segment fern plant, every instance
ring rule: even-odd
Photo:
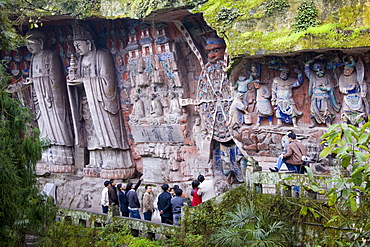
[[[216,233],[211,236],[211,241],[217,246],[249,246],[260,247],[286,246],[289,244],[288,237],[288,232],[283,222],[279,221],[273,221],[271,216],[267,212],[257,211],[252,202],[248,205],[244,206],[240,206],[234,211],[226,214],[223,225]]]

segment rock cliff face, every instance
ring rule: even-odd
[[[203,12],[204,18],[211,27],[217,30],[227,38],[229,50],[229,54],[233,56],[249,54],[254,55],[270,54],[294,52],[309,49],[351,48],[369,45],[369,28],[370,24],[369,11],[369,2],[364,0],[354,1],[306,1],[282,0],[233,2],[221,1],[215,1],[211,0],[198,9]]]
[[[124,138],[132,157],[133,165],[88,166],[92,150],[75,140],[73,163],[66,170],[64,165],[45,162],[38,165],[39,169],[51,171],[53,177],[45,180],[56,184],[65,205],[71,203],[78,208],[99,208],[98,197],[104,180],[111,178],[121,181],[132,178],[134,173],[144,173],[146,183],[160,184],[164,183],[179,184],[186,192],[190,192],[190,183],[200,174],[212,177],[216,182],[219,192],[229,188],[232,183],[243,181],[246,166],[255,164],[256,159],[266,169],[282,151],[281,139],[289,130],[293,130],[305,145],[316,172],[327,172],[333,165],[331,159],[321,160],[318,155],[322,149],[320,138],[330,124],[346,121],[358,124],[355,120],[365,118],[369,111],[369,101],[370,55],[368,46],[370,31],[370,7],[368,1],[308,1],[260,0],[232,2],[211,0],[194,2],[180,1],[102,1],[101,14],[106,17],[84,20],[95,40],[96,49],[104,53],[114,70],[120,103],[122,116],[122,124],[126,134]],[[99,83],[100,92],[90,92],[99,102],[108,97],[103,92],[105,78],[98,76],[104,66],[86,62],[76,51],[74,43],[73,18],[43,17],[46,40],[43,48],[56,51],[62,60],[64,77],[68,76],[67,81],[87,81],[82,72],[89,69],[90,81]],[[28,49],[23,47],[13,52],[2,52],[2,58],[9,63],[14,85],[13,96],[18,98],[38,115],[38,103],[33,86],[24,86],[22,81],[31,76],[29,68],[38,69]],[[83,142],[89,142],[89,121],[93,123],[89,102],[84,94],[86,85],[75,83],[73,91],[68,84],[69,99],[75,107],[73,111],[74,131]],[[95,161],[104,160],[99,148],[93,152]],[[68,195],[69,187],[74,188],[73,196]],[[101,124],[109,120],[96,117]],[[45,160],[54,158],[48,153]]]
[[[160,13],[166,20],[166,13],[171,12],[171,8],[185,8],[194,13],[202,13],[205,21],[227,41],[229,55],[234,56],[286,53],[309,49],[329,49],[361,47],[369,45],[370,28],[370,3],[365,0],[339,1],[327,0],[318,1],[278,0],[229,1],[221,0],[211,0],[209,1],[130,1],[102,2],[102,14],[111,17],[150,18],[157,17]]]

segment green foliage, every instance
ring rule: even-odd
[[[149,0],[151,1],[143,0],[138,0],[131,5],[134,13],[135,18],[140,18],[138,19],[144,18],[148,15],[153,11],[161,8],[172,7],[172,2],[167,2],[159,0]]]
[[[37,244],[41,247],[47,247],[52,246],[57,247],[74,246],[79,247],[90,246],[94,246],[98,240],[97,233],[100,229],[94,228],[87,228],[80,226],[74,226],[69,224],[65,224],[58,222],[48,228],[48,232],[40,238]]]
[[[185,0],[186,5],[190,8],[198,7],[199,6],[207,2],[209,0]]]
[[[100,6],[100,0],[69,0],[63,1],[43,0],[38,0],[38,8],[58,14],[75,16],[81,19],[99,14]],[[46,8],[42,6],[49,6]]]
[[[20,105],[19,101],[10,97],[5,90],[9,78],[6,74],[3,64],[0,64],[0,158],[1,162],[0,167],[0,246],[14,246],[23,245],[25,234],[32,233],[39,235],[43,234],[44,227],[47,227],[55,218],[54,206],[44,198],[39,195],[39,191],[37,187],[37,181],[34,175],[34,167],[36,163],[41,157],[41,144],[38,137],[38,131],[30,127],[31,118],[28,109]]]
[[[83,18],[100,14],[99,13],[100,7],[100,0],[68,0],[64,1],[44,0],[35,0],[31,1],[25,0],[0,0],[0,50],[14,50],[17,48],[26,44],[26,40],[18,30],[22,30],[22,26],[28,23],[32,29],[42,26],[41,16],[50,15],[70,15],[79,18]]]
[[[285,0],[269,0],[266,5],[264,13],[264,16],[271,16],[274,12],[284,10],[282,9],[286,8],[290,7],[290,4]]]
[[[218,22],[222,23],[221,26],[220,32],[224,32],[226,29],[230,28],[235,19],[242,15],[241,14],[237,8],[229,8],[222,6],[221,10],[216,14],[215,20]]]
[[[329,205],[332,206],[336,204],[340,204],[345,207],[350,208],[354,211],[358,210],[358,205],[355,201],[360,194],[367,195],[370,191],[370,186],[369,182],[370,178],[370,151],[368,145],[370,141],[370,122],[368,122],[360,128],[347,123],[332,125],[322,137],[327,145],[320,154],[321,157],[326,157],[331,154],[334,154],[341,167],[341,170],[348,170],[350,173],[350,177],[340,177],[335,180],[336,183],[332,189],[328,191],[327,195],[329,199]]]
[[[49,228],[48,235],[44,236],[37,244],[41,247],[47,247],[51,246],[56,247],[88,247],[92,246],[101,247],[119,247],[123,246],[134,247],[158,247],[163,246],[161,242],[148,240],[142,237],[138,238],[133,237],[127,225],[120,227],[111,225],[107,225],[102,228],[86,228],[82,226],[58,222]]]
[[[245,186],[240,186],[234,189],[233,189],[232,193],[228,192],[223,194],[222,201],[221,203],[215,203],[210,200],[195,207],[186,208],[189,210],[189,217],[182,219],[182,225],[185,230],[187,234],[198,235],[202,235],[207,243],[209,236],[217,231],[218,227],[222,226],[223,218],[226,213],[235,208],[238,203],[245,203],[246,198],[245,195]]]
[[[113,12],[109,11],[108,15],[115,18],[120,17],[120,18],[124,17],[128,17],[136,19],[140,19],[145,18],[149,15],[155,11],[159,10],[163,10],[177,8],[192,8],[207,1],[208,0],[199,0],[195,1],[185,0],[141,0],[121,0],[118,2],[111,3],[117,11],[113,10]],[[106,6],[111,4],[106,1],[102,5],[102,9],[108,9],[112,10],[111,6]]]
[[[30,18],[31,22],[38,19],[40,16],[47,15],[69,15],[74,16],[78,18],[83,18],[95,15],[99,15],[98,14],[100,7],[100,0],[67,0],[63,1],[45,0],[35,0],[31,1],[23,0],[18,0],[17,5],[24,9],[16,12],[17,15],[21,15],[27,18]]]
[[[162,246],[177,247],[200,247],[209,246],[208,238],[204,238],[204,236],[197,234],[189,234],[191,233],[182,234],[182,232],[178,232],[180,233],[174,235],[169,238],[162,239]]]
[[[313,0],[304,0],[298,9],[298,14],[296,18],[296,21],[294,25],[294,30],[297,31],[301,31],[305,30],[310,27],[316,26],[318,23],[316,19],[318,16],[318,11],[315,6]]]
[[[279,221],[274,221],[269,212],[256,209],[253,203],[251,203],[244,206],[239,206],[235,211],[229,212],[225,215],[222,228],[221,226],[216,233],[212,235],[212,242],[217,246],[287,246],[289,242],[287,236],[288,231],[283,222]]]
[[[13,15],[19,11],[17,5],[20,1],[17,0],[13,1],[6,1],[2,0],[0,3],[0,31],[1,29],[0,36],[0,50],[14,50],[20,46],[25,45],[25,39],[19,34],[14,26],[20,23],[19,19],[11,18]]]
[[[97,241],[95,246],[100,247],[119,247],[123,245],[126,245],[130,247],[157,247],[162,246],[160,242],[156,241],[152,241],[142,237],[136,238],[132,236],[128,225],[121,227],[117,227],[110,225],[108,225],[102,229],[104,230],[98,232],[99,241]]]
[[[214,234],[218,233],[220,234],[231,235],[236,232],[247,235],[248,232],[252,244],[252,238],[256,239],[259,238],[262,240],[256,240],[256,244],[258,241],[265,242],[262,239],[277,237],[280,234],[273,234],[274,231],[280,232],[279,228],[281,223],[274,225],[274,222],[284,221],[290,226],[290,237],[292,241],[296,240],[294,227],[301,218],[309,219],[313,217],[309,215],[305,216],[299,216],[300,207],[288,200],[296,200],[296,198],[287,199],[283,197],[270,195],[258,195],[248,190],[242,185],[225,193],[216,201],[211,200],[195,207],[186,208],[189,210],[186,218],[182,221],[183,231],[187,234],[198,235],[203,236],[204,246],[215,246],[216,242]],[[244,208],[248,208],[249,212],[252,212],[259,217],[259,228],[246,228],[249,227],[256,227],[255,223],[251,217],[247,219]],[[222,246],[239,246],[226,244]],[[245,224],[247,220],[251,224]],[[233,225],[238,229],[232,229]],[[252,246],[247,244],[241,246]],[[223,233],[220,229],[226,230]],[[183,247],[188,245],[179,245]],[[281,231],[284,232],[282,226]],[[233,216],[230,216],[230,211]],[[211,241],[210,236],[213,236]]]
[[[370,8],[366,8],[366,5],[360,3],[361,1],[356,4],[350,4],[344,1],[313,1],[317,9],[317,16],[312,18],[308,17],[315,25],[303,30],[296,29],[294,25],[297,21],[295,17],[299,11],[298,9],[302,1],[285,0],[290,4],[289,8],[283,8],[283,11],[274,11],[270,17],[265,18],[266,5],[270,2],[267,0],[234,1],[220,0],[209,0],[200,6],[194,11],[202,13],[206,23],[218,33],[221,37],[227,37],[228,54],[232,60],[245,55],[264,55],[282,53],[288,53],[300,51],[307,49],[338,49],[358,47],[366,47],[370,45],[370,33],[368,32],[370,21]],[[217,14],[222,7],[232,8],[236,8],[242,15],[235,19],[230,27],[226,28],[221,23],[216,21]],[[346,33],[340,31],[343,29],[349,29],[354,32]],[[306,21],[305,16],[300,16],[298,20]],[[325,8],[321,7],[325,4]],[[312,13],[316,13],[313,9]]]
[[[327,246],[337,245],[340,246],[367,246],[370,242],[370,202],[369,198],[370,192],[370,152],[369,148],[370,136],[370,120],[362,126],[358,127],[345,123],[332,125],[322,137],[326,146],[320,154],[321,157],[334,156],[340,172],[349,174],[349,176],[342,175],[334,177],[330,184],[330,188],[325,195],[328,199],[327,206],[331,212],[325,224],[325,228],[332,226],[348,230],[333,238],[325,238],[321,241]],[[303,206],[302,211],[308,211]],[[332,239],[337,239],[334,243]],[[317,190],[323,189],[318,187]]]
[[[231,25],[234,20],[241,15],[237,8],[228,8],[223,6],[219,12],[217,13],[216,17],[216,21],[221,21],[226,25]]]

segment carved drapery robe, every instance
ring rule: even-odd
[[[309,66],[305,66],[305,73],[309,80],[310,85],[309,86],[309,90],[308,95],[311,96],[311,100],[310,111],[311,117],[314,117],[317,123],[326,123],[330,118],[330,121],[335,118],[335,111],[339,111],[339,107],[335,99],[333,88],[333,84],[329,75],[326,74],[322,77],[317,76],[316,74],[312,72]]]
[[[272,116],[273,114],[273,112],[269,98],[271,97],[271,92],[269,88],[265,85],[260,85],[260,87],[261,88],[257,89],[256,103],[257,113],[259,117],[265,117]]]
[[[245,102],[240,99],[241,98],[236,97],[233,101],[230,107],[229,118],[227,124],[231,129],[238,128],[242,127],[245,121],[244,122],[245,107],[246,109]]]
[[[101,165],[104,168],[113,169],[111,168],[132,167],[132,162],[126,135],[121,110],[114,64],[111,54],[108,51],[100,49],[93,53],[88,60],[82,55],[78,65],[79,67],[77,72],[84,89],[82,89],[77,85],[70,84],[70,89],[76,135],[79,137],[77,141],[80,146],[87,146],[87,149],[92,151],[101,150],[101,152],[96,152],[90,153],[90,166],[92,167]]]
[[[200,103],[199,108],[200,116],[202,119],[202,132],[207,134],[207,139],[214,139],[221,142],[225,142],[232,139],[227,122],[229,118],[229,110],[232,103],[232,87],[231,83],[228,79],[225,71],[226,67],[226,63],[220,60],[215,63],[207,63],[201,73],[198,88],[198,99]]]
[[[295,102],[292,96],[292,88],[297,87],[301,85],[297,79],[289,78],[287,80],[283,80],[278,77],[273,78],[272,93],[272,101],[276,108],[276,117],[281,120],[287,123],[292,123],[292,117],[302,116],[302,112],[297,109],[295,105]]]
[[[88,144],[88,149],[98,149],[104,147],[108,147],[122,149],[127,149],[128,147],[124,137],[125,137],[124,127],[121,119],[119,99],[116,77],[113,61],[110,54],[104,50],[97,50],[95,57],[95,61],[91,61],[90,65],[86,67],[82,67],[82,61],[80,64],[80,71],[84,86],[87,100],[95,132],[96,137],[98,141],[97,145]]]
[[[150,106],[150,115],[155,118],[163,116],[163,107],[161,102],[159,98],[158,97],[154,97],[156,98],[152,99]]]
[[[37,121],[40,131],[40,138],[50,144],[50,148],[43,152],[42,161],[60,165],[71,165],[74,163],[73,152],[73,135],[72,128],[66,83],[63,71],[62,62],[58,53],[44,49],[41,54],[33,55],[31,61],[30,75],[36,96],[35,106],[37,115]]]
[[[140,99],[139,99],[133,103],[133,109],[131,115],[130,113],[130,118],[137,120],[139,120],[145,117],[145,109],[144,102]]]
[[[343,98],[343,102],[341,114],[342,120],[348,120],[352,124],[357,124],[358,120],[365,117],[365,108],[361,90],[366,90],[364,86],[362,89],[357,80],[357,74],[355,70],[351,75],[347,76],[343,74],[339,77],[339,88],[341,93],[344,94]]]
[[[169,115],[176,116],[177,116],[177,117],[182,115],[182,110],[181,106],[177,97],[175,97],[171,99],[170,102]]]

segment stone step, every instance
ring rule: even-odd
[[[276,162],[276,161],[278,157],[264,157],[254,156],[253,158],[257,161],[262,163],[269,162],[267,163],[272,162]]]
[[[270,172],[269,168],[272,167],[274,167],[276,164],[277,159],[275,158],[272,162],[271,160],[259,162],[259,164],[262,168],[262,171],[265,171]],[[288,170],[286,166],[283,163],[283,166],[282,166],[280,171],[286,171]]]

